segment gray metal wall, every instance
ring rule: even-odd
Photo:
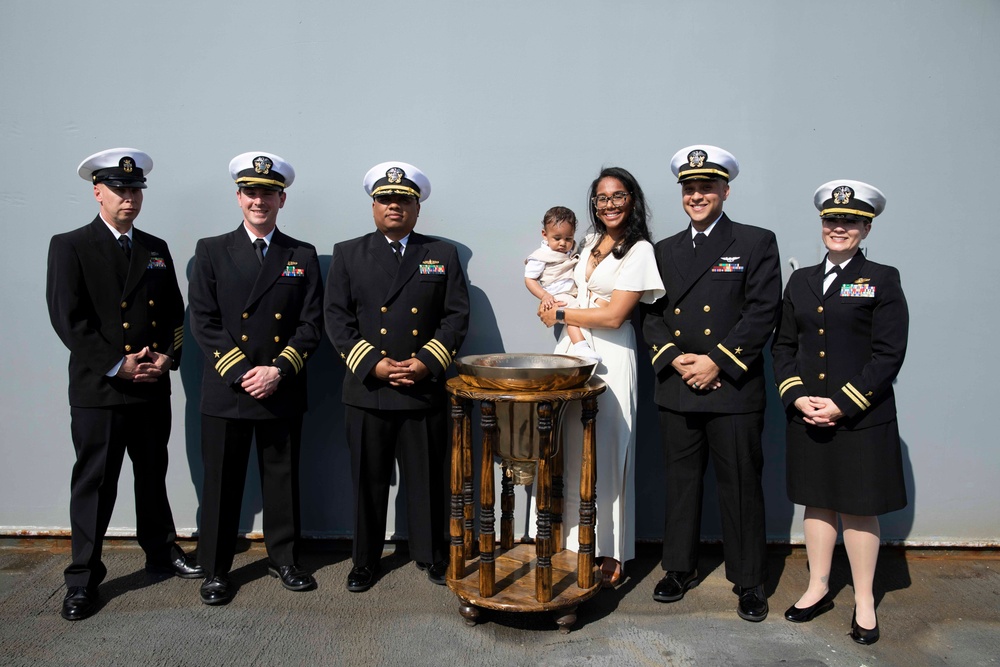
[[[423,167],[434,184],[417,229],[455,241],[466,263],[473,296],[473,325],[464,353],[550,350],[553,335],[534,318],[534,300],[522,286],[521,259],[538,243],[541,214],[555,203],[586,212],[586,187],[603,165],[621,165],[634,172],[651,200],[657,240],[686,224],[668,162],[675,149],[700,141],[725,146],[743,163],[726,208],[733,219],[770,227],[777,233],[787,276],[792,257],[807,266],[823,257],[812,190],[832,178],[855,178],[879,185],[889,200],[866,246],[870,257],[900,268],[912,315],[909,355],[896,385],[911,504],[883,520],[884,538],[916,543],[1000,543],[1000,455],[992,419],[997,404],[990,384],[997,375],[996,257],[1000,239],[992,208],[1000,132],[997,128],[1000,4],[992,0],[681,2],[288,2],[103,4],[4,0],[0,2],[0,211],[4,234],[0,247],[7,278],[2,294],[0,532],[66,530],[72,452],[66,391],[67,352],[50,328],[43,300],[48,237],[90,221],[97,209],[89,188],[73,171],[82,158],[102,148],[131,144],[150,152],[155,162],[138,227],[165,238],[182,267],[191,259],[196,239],[233,229],[241,220],[226,167],[232,155],[255,148],[279,153],[299,174],[278,221],[284,231],[317,244],[327,266],[332,243],[367,232],[373,223],[360,178],[376,162],[398,158]],[[303,454],[303,527],[309,535],[348,535],[351,491],[338,388],[343,371],[326,343],[310,366],[312,399]],[[197,387],[202,361],[191,337],[175,387],[169,489],[179,530],[196,531],[200,480]],[[661,460],[654,409],[644,394],[638,427],[639,538],[660,539],[662,520]],[[769,535],[777,540],[801,539],[800,512],[785,499],[781,416],[775,392],[768,415],[766,484]],[[112,525],[127,533],[135,525],[128,463]],[[260,502],[251,476],[244,525],[260,528]],[[715,503],[709,493],[703,531],[718,536]]]

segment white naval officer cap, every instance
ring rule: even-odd
[[[143,151],[133,148],[121,147],[103,150],[88,157],[78,166],[78,174],[84,179],[90,181],[94,184],[105,183],[110,186],[119,187],[146,189],[145,176],[153,169],[153,163],[151,157]]]
[[[230,162],[229,169],[231,176],[239,187],[256,187],[282,191],[294,182],[295,172],[291,165],[278,155],[262,151],[250,151],[234,157]]]
[[[814,192],[814,204],[819,211],[821,218],[834,217],[857,216],[865,218],[870,221],[884,210],[886,203],[886,198],[880,190],[869,184],[854,180],[843,179],[826,182]]]
[[[710,145],[693,145],[681,149],[675,153],[671,161],[671,170],[680,183],[690,180],[703,180],[719,178],[729,182],[735,179],[739,172],[739,163],[731,153],[721,148]]]
[[[416,167],[408,163],[396,161],[391,161],[378,164],[371,168],[364,177],[363,184],[366,192],[373,198],[379,195],[390,194],[402,194],[416,197],[422,202],[428,198],[431,190],[430,182],[424,173]]]

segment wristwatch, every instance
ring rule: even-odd
[[[285,379],[283,378],[287,377],[287,372],[280,367],[275,365],[275,367],[277,370],[280,378]]]
[[[557,309],[556,312],[555,321],[558,323],[565,323],[565,309]]]

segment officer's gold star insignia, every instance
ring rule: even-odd
[[[868,391],[870,392],[867,392],[866,397],[870,397],[873,396],[873,392],[872,391]]]
[[[342,354],[340,355],[342,359],[346,359],[346,355],[344,353],[340,353]]]
[[[653,344],[652,349],[654,352],[658,351],[658,346],[654,345]]]
[[[738,355],[742,354],[743,349],[741,347],[737,347],[736,349],[735,347],[734,353]]]
[[[214,356],[217,360],[221,356],[219,351],[215,351],[214,354]]]

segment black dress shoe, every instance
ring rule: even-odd
[[[446,580],[449,560],[442,560],[432,564],[431,563],[419,562],[415,563],[420,571],[426,571],[429,581],[437,585],[446,585]]]
[[[739,600],[737,610],[738,615],[745,620],[753,622],[759,622],[764,620],[768,614],[769,609],[767,599],[761,584],[756,586],[747,588],[740,588]]]
[[[269,562],[268,569],[269,576],[279,578],[283,587],[292,591],[304,591],[316,588],[316,582],[312,575],[300,568],[297,564],[278,566]]]
[[[660,602],[671,602],[680,600],[685,596],[686,591],[698,585],[698,574],[696,569],[688,572],[672,571],[667,571],[663,577],[657,584],[654,590],[653,599]]]
[[[200,597],[202,602],[207,605],[223,605],[229,603],[232,599],[235,593],[234,587],[226,574],[219,574],[207,578],[202,584],[200,588]]]
[[[817,616],[833,608],[834,604],[832,598],[828,592],[817,603],[805,608],[799,608],[793,605],[786,610],[784,614],[784,618],[789,621],[796,623],[803,623],[808,622]]]
[[[97,611],[97,590],[91,591],[87,587],[79,586],[75,586],[69,588],[63,602],[61,613],[62,617],[69,621],[73,621],[82,620],[91,616]]]
[[[854,642],[864,645],[869,645],[873,644],[879,640],[880,636],[876,614],[876,623],[874,628],[870,629],[863,628],[857,624],[856,617],[856,609],[852,616],[850,636]]]
[[[198,579],[206,577],[206,572],[204,568],[190,559],[191,558],[181,552],[173,558],[170,562],[162,563],[147,561],[145,567],[146,571],[154,575],[167,576],[175,576],[186,579]]]
[[[355,565],[350,572],[347,579],[347,590],[354,592],[364,592],[371,588],[375,581],[376,575],[376,568],[368,566],[359,567]]]

